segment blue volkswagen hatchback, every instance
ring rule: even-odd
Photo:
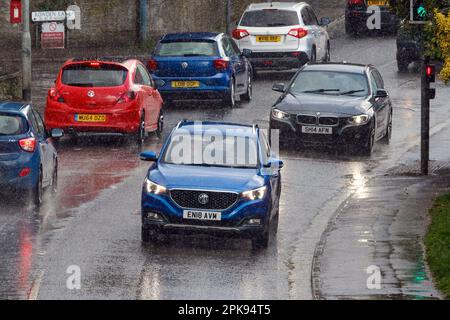
[[[160,91],[167,105],[173,100],[220,99],[229,107],[235,107],[235,98],[239,95],[241,100],[250,101],[252,97],[252,67],[246,56],[250,55],[251,51],[247,50],[242,53],[233,40],[227,35],[223,33],[176,33],[163,36],[158,43],[152,56],[148,62],[148,68]]]
[[[26,198],[30,195],[33,202],[36,206],[40,206],[42,202],[43,189],[50,186],[55,193],[57,185],[58,161],[56,150],[53,146],[50,138],[60,138],[63,134],[61,130],[57,129],[53,130],[51,136],[46,130],[40,114],[29,105],[15,102],[4,102],[0,104],[0,189],[2,193],[7,194],[14,192],[21,198]]]
[[[267,248],[270,236],[276,232],[278,224],[281,183],[280,169],[284,166],[282,161],[274,157],[264,134],[257,126],[212,122],[198,122],[182,121],[172,132],[163,146],[159,156],[152,152],[143,152],[140,156],[142,160],[155,162],[149,170],[144,182],[142,194],[142,242],[158,241],[160,234],[180,231],[184,233],[231,233],[252,239],[253,248]]]

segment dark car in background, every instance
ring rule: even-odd
[[[250,101],[252,97],[252,67],[246,56],[250,54],[249,50],[242,52],[235,43],[228,35],[221,33],[177,33],[164,35],[158,43],[152,56],[148,62],[148,69],[156,82],[167,106],[174,100],[206,100],[211,99],[220,100],[228,107],[234,107],[238,95],[242,101]]]
[[[43,121],[39,113],[35,110],[30,105],[16,102],[0,102],[0,190],[4,196],[10,197],[10,194],[15,193],[17,198],[24,199],[30,198],[37,207],[42,203],[43,190],[48,187],[56,193],[58,173],[58,159],[56,151],[52,143],[52,138],[57,138],[61,137],[63,133],[60,129],[55,129],[50,133],[45,129]]]
[[[273,89],[283,93],[272,108],[270,116],[270,130],[276,129],[280,130],[280,143],[286,143],[308,145],[324,145],[333,147],[344,146],[351,146],[367,156],[371,155],[375,141],[384,140],[387,144],[391,138],[392,128],[392,105],[381,76],[377,69],[370,65],[363,65],[343,63],[323,63],[321,64],[308,64],[299,70],[288,85],[276,84]]]
[[[347,0],[345,11],[345,30],[347,34],[356,35],[359,33],[363,33],[368,31],[367,22],[368,19],[374,12],[367,12],[368,7],[373,6],[377,6],[380,8],[381,20],[381,31],[385,31],[391,33],[395,33],[397,30],[399,22],[398,16],[389,9],[389,0]]]
[[[414,62],[420,62],[421,58],[421,46],[419,36],[420,38],[420,33],[405,27],[401,27],[398,32],[396,41],[397,51],[396,55],[398,70],[400,72],[406,72],[410,64]]]

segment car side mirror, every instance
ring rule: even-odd
[[[252,50],[248,49],[243,49],[242,51],[242,55],[247,58],[250,58],[253,52]]]
[[[54,128],[56,129],[52,129],[50,134],[51,138],[58,139],[62,138],[64,135],[64,133],[62,129]]]
[[[386,90],[382,89],[378,89],[376,93],[375,97],[380,98],[384,98],[388,96],[388,94]]]
[[[286,89],[284,83],[277,83],[273,85],[272,90],[278,92],[284,93]]]
[[[320,21],[320,26],[325,26],[329,25],[332,21],[333,20],[329,17],[322,17]]]
[[[140,157],[141,160],[146,161],[157,161],[158,159],[158,157],[156,153],[152,151],[144,151],[146,152],[142,152],[139,157]]]
[[[282,169],[284,165],[284,162],[282,160],[275,158],[270,158],[265,166],[265,167],[273,169]]]

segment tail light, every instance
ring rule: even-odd
[[[31,169],[29,168],[25,168],[21,170],[19,174],[19,177],[23,177],[22,178],[27,176],[31,173]]]
[[[243,29],[234,29],[232,33],[232,37],[237,40],[239,40],[246,37],[250,35],[248,31]]]
[[[34,138],[25,138],[27,139],[23,139],[19,140],[19,144],[22,150],[26,151],[27,152],[34,152],[36,147],[36,139]]]
[[[364,0],[348,0],[348,4],[351,5],[362,5],[364,4]]]
[[[48,96],[54,101],[63,103],[64,102],[65,102],[64,98],[62,96],[56,88],[51,88],[48,93]]]
[[[148,69],[152,72],[156,71],[157,67],[158,67],[157,61],[153,60],[154,59],[150,59],[147,64]]]
[[[305,37],[308,33],[309,32],[305,29],[301,28],[293,28],[295,29],[291,29],[288,33],[288,35],[295,37],[300,39],[301,38]]]
[[[128,103],[136,99],[137,94],[133,91],[128,91],[130,92],[126,92],[123,94],[121,96],[118,100],[118,103]]]
[[[222,59],[218,59],[214,61],[214,67],[218,70],[226,70],[228,68],[229,62],[228,60]]]

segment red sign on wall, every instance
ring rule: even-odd
[[[10,7],[10,23],[13,24],[18,24],[22,22],[22,7],[21,0],[11,0]]]

